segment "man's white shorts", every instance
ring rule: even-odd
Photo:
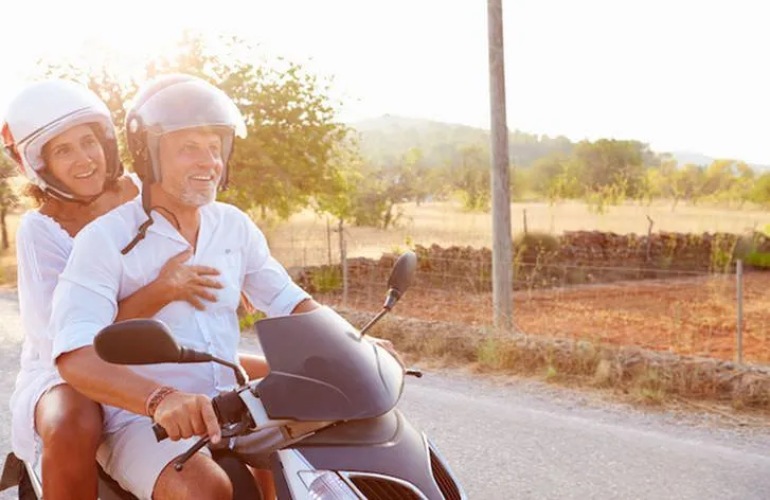
[[[158,442],[152,430],[152,421],[147,417],[137,417],[128,424],[115,432],[107,434],[97,452],[97,459],[106,473],[119,483],[122,488],[131,492],[140,499],[151,500],[154,486],[160,474],[167,465],[195,444],[197,437],[175,441],[168,439]],[[204,447],[200,452],[210,456],[209,450]]]
[[[152,430],[152,421],[147,417],[138,416],[128,424],[115,432],[106,434],[104,439],[97,452],[97,459],[106,473],[119,483],[121,487],[141,499],[151,499],[155,483],[165,467],[195,444],[197,437],[178,441],[165,440],[158,443]],[[269,428],[264,430],[231,440],[223,440],[219,447],[230,448],[247,463],[258,468],[269,468],[267,459],[271,452],[297,439],[288,438],[279,428]],[[211,451],[205,447],[199,451],[211,457]],[[312,429],[319,428],[317,423],[303,426]]]

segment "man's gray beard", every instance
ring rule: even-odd
[[[183,190],[180,197],[181,202],[186,205],[196,207],[200,207],[213,202],[216,198],[216,184],[214,187],[204,192],[204,191]]]

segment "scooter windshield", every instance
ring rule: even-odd
[[[270,418],[309,421],[344,420],[370,418],[384,414],[395,406],[403,390],[404,374],[402,365],[388,352],[365,339],[360,339],[358,330],[330,308],[322,307],[307,313],[264,319],[256,323],[256,329],[271,372],[258,386],[259,396]]]

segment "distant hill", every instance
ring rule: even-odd
[[[680,165],[684,165],[689,164],[706,166],[712,163],[715,159],[710,157],[697,153],[681,151],[675,151],[669,153],[677,162]]]
[[[675,152],[668,153],[677,161],[679,165],[694,164],[694,165],[707,166],[717,159],[712,157],[697,153],[681,151],[673,151]],[[753,170],[763,172],[770,171],[770,165],[747,163]]]
[[[380,166],[392,165],[400,161],[401,157],[411,148],[420,148],[426,165],[441,166],[456,161],[458,148],[468,145],[478,145],[487,151],[489,147],[489,130],[464,125],[391,115],[384,115],[377,118],[360,121],[350,124],[361,136],[361,151],[366,159]],[[524,167],[529,166],[539,158],[555,152],[568,154],[575,144],[564,136],[550,137],[546,135],[530,134],[516,130],[509,134],[509,151],[512,163]],[[714,158],[695,152],[675,151],[669,153],[680,165],[691,164],[707,166],[713,162]],[[770,165],[749,164],[757,171],[770,171]]]
[[[477,145],[488,151],[489,146],[489,130],[462,125],[388,115],[351,124],[361,135],[361,150],[365,158],[377,164],[386,165],[398,162],[401,156],[411,148],[418,148],[422,151],[425,164],[438,166],[450,163],[455,159],[458,148],[469,145]],[[509,151],[512,162],[518,165],[528,166],[538,158],[557,151],[569,153],[574,145],[566,136],[553,138],[515,131],[509,134]]]

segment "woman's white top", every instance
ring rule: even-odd
[[[35,431],[35,407],[41,396],[52,387],[64,383],[59,374],[52,359],[52,350],[54,334],[50,329],[51,306],[53,294],[60,274],[64,269],[72,249],[73,239],[54,219],[35,210],[30,210],[21,217],[16,236],[18,275],[18,293],[21,322],[25,335],[21,353],[20,368],[10,403],[12,418],[11,440],[12,450],[20,459],[33,463],[40,454],[40,443]],[[128,175],[141,190],[140,180],[133,174]]]

